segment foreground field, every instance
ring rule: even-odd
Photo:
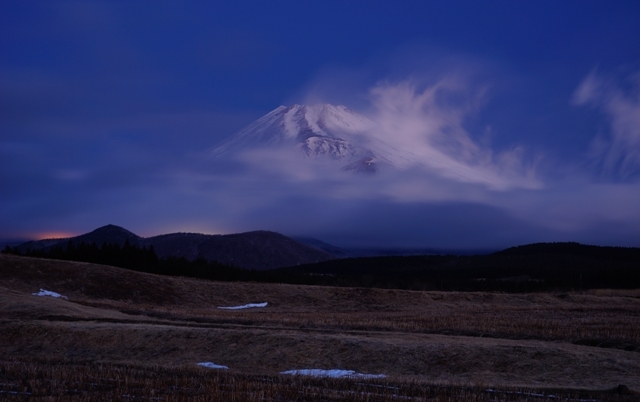
[[[72,378],[79,384],[74,398],[95,395],[144,395],[164,389],[159,399],[191,398],[216,399],[204,389],[236,389],[235,400],[388,400],[412,398],[442,400],[538,400],[551,391],[568,399],[635,400],[634,391],[640,391],[640,299],[614,294],[524,294],[454,293],[213,282],[157,276],[97,265],[0,255],[0,346],[2,382],[6,396],[32,398],[34,393],[64,395]],[[383,380],[322,380],[278,375],[281,371],[306,368],[343,369],[388,376]],[[110,388],[94,378],[110,378],[117,374],[99,374],[99,370],[121,370],[117,378],[137,386]],[[207,361],[230,366],[224,373],[198,368],[195,363]],[[244,310],[223,310],[216,307],[268,302],[268,307]],[[41,288],[64,294],[69,300],[32,296]],[[62,376],[59,389],[50,384],[56,375]],[[230,400],[229,394],[220,391],[219,400]],[[202,391],[187,393],[188,387]]]
[[[0,398],[8,400],[157,400],[224,401],[349,401],[357,402],[374,401],[505,401],[634,401],[638,398],[625,387],[617,387],[611,390],[597,391],[559,389],[532,389],[512,387],[493,388],[479,384],[466,386],[400,381],[376,380],[352,380],[320,379],[297,376],[260,376],[208,371],[191,367],[171,368],[128,366],[112,364],[62,364],[49,361],[27,362],[4,362],[0,364],[3,380],[0,390]]]

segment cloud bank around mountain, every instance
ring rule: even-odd
[[[408,163],[372,176],[348,174],[323,161],[305,161],[282,150],[255,150],[242,153],[240,160],[250,169],[233,178],[226,176],[227,210],[238,210],[237,221],[262,222],[290,234],[312,234],[328,240],[339,239],[345,244],[427,244],[440,247],[452,247],[456,244],[481,247],[497,246],[536,241],[580,241],[590,243],[632,245],[640,243],[640,184],[636,179],[638,156],[638,98],[632,87],[626,91],[592,72],[576,89],[573,98],[565,99],[579,108],[589,106],[605,113],[611,124],[601,138],[592,139],[581,159],[554,160],[546,155],[554,153],[553,144],[546,150],[533,150],[524,143],[500,149],[468,127],[467,120],[482,112],[489,99],[487,86],[470,84],[463,76],[452,74],[427,82],[413,79],[377,81],[366,93],[371,104],[364,113],[379,125],[375,132],[378,139],[417,156],[421,164]],[[591,167],[595,164],[601,168],[595,173]]]

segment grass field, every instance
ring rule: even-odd
[[[584,294],[520,294],[433,292],[243,283],[222,283],[152,275],[97,265],[0,255],[0,398],[38,399],[48,394],[62,400],[158,398],[162,400],[465,400],[638,400],[640,388],[640,299],[637,292],[597,290]],[[278,375],[281,371],[306,368],[347,369],[362,373],[385,374],[385,379],[358,380],[318,379]],[[268,307],[244,310],[223,310],[216,307],[268,302]],[[223,372],[198,367],[195,363],[207,360],[230,367]],[[68,300],[32,296],[41,288],[64,294]]]

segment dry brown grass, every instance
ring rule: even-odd
[[[640,289],[592,289],[594,290],[589,290],[584,293],[591,294],[598,296],[612,296],[629,297],[640,298]]]
[[[509,294],[405,291],[401,290],[343,288],[266,284],[209,282],[191,279],[163,277],[92,264],[54,261],[43,264],[41,260],[0,254],[0,271],[4,280],[0,278],[0,286],[31,293],[43,286],[69,296],[71,301],[87,307],[86,312],[76,311],[72,316],[89,318],[94,316],[113,315],[113,311],[128,313],[135,320],[161,319],[175,321],[191,321],[210,324],[227,324],[344,330],[360,330],[452,334],[503,338],[606,342],[623,348],[640,349],[640,298],[591,294]],[[261,310],[224,311],[214,307],[268,301],[269,308]],[[126,271],[126,280],[121,279]]]
[[[391,381],[414,381],[421,384],[444,383],[454,385],[481,383],[489,386],[610,388],[622,383],[640,391],[640,300],[631,294],[517,294],[418,292],[397,290],[340,288],[248,283],[223,283],[157,276],[98,265],[0,255],[0,357],[35,361],[45,357],[70,364],[127,364],[129,368],[152,364],[167,370],[192,366],[199,361],[212,361],[232,367],[228,375],[250,375],[273,376],[284,370],[304,368],[340,368],[388,375]],[[231,311],[215,307],[267,301],[268,308]],[[30,296],[41,287],[69,296],[69,301]],[[485,400],[509,398],[489,396]]]
[[[355,379],[345,380],[308,378],[299,376],[252,376],[190,367],[172,368],[115,365],[111,364],[70,364],[63,362],[42,360],[38,361],[0,361],[0,398],[7,400],[86,401],[103,400],[218,401],[351,401],[462,401],[566,401],[634,401],[638,396],[617,389],[598,391],[585,391],[561,389],[493,388],[477,384],[466,386],[449,386],[441,384]]]
[[[638,353],[552,342],[461,337],[455,336],[365,332],[357,333],[322,333],[310,331],[245,328],[211,328],[121,323],[40,321],[17,322],[0,322],[0,355],[32,359],[46,356],[53,359],[74,362],[122,363],[132,365],[146,364],[167,367],[176,367],[209,361],[229,366],[233,372],[272,375],[286,370],[306,368],[338,368],[355,370],[362,373],[385,374],[392,378],[410,379],[423,382],[438,381],[454,384],[482,383],[498,386],[609,388],[621,383],[637,389],[640,382],[640,358]]]

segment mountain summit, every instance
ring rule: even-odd
[[[406,158],[399,151],[375,137],[376,123],[342,105],[336,106],[327,104],[287,106],[280,106],[230,137],[212,151],[215,157],[229,156],[246,150],[265,148],[278,149],[283,148],[295,151],[306,158],[331,160],[342,164],[341,170],[374,173],[384,166],[392,166]]]

